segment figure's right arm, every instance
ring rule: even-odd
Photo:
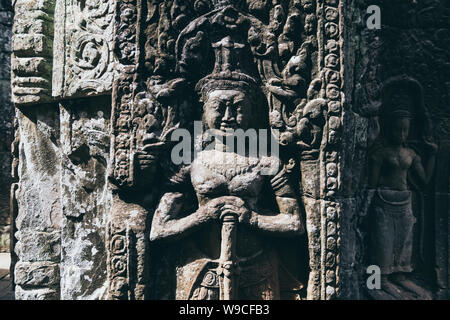
[[[204,225],[215,220],[219,220],[223,211],[227,209],[227,205],[235,203],[239,199],[232,196],[225,196],[212,199],[202,205],[194,212],[185,216],[180,216],[184,208],[185,194],[180,192],[168,192],[163,195],[155,212],[153,217],[150,235],[150,241],[163,240],[176,240],[186,236],[197,230]]]
[[[178,218],[183,208],[184,198],[184,194],[177,192],[168,192],[163,195],[155,212],[153,217],[150,236],[150,240],[153,241],[164,239],[168,240],[175,239],[185,236],[194,231],[209,219],[208,215],[203,213],[204,210],[199,209],[193,213],[184,217]]]

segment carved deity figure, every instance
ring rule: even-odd
[[[284,267],[269,239],[273,236],[294,236],[302,234],[305,228],[301,213],[301,208],[290,184],[286,170],[278,157],[271,155],[258,157],[238,152],[223,141],[237,129],[268,128],[268,120],[258,115],[268,115],[267,107],[257,102],[258,87],[248,79],[234,75],[226,79],[219,79],[209,76],[200,81],[197,86],[203,105],[203,125],[214,137],[213,145],[200,151],[191,165],[180,170],[166,188],[155,212],[151,228],[151,241],[178,241],[182,247],[177,265],[176,280],[176,299],[209,300],[250,299],[264,300],[281,299],[281,292],[296,292],[303,286]],[[197,209],[186,212],[186,191],[190,189],[194,190],[198,203]],[[266,168],[276,168],[268,175],[264,174]],[[273,199],[273,210],[267,210],[272,207],[266,203]]]
[[[383,299],[407,299],[416,298],[427,299],[431,298],[430,294],[413,281],[411,275],[413,271],[413,234],[416,218],[413,213],[412,198],[412,192],[409,187],[409,175],[415,175],[424,186],[430,181],[434,168],[437,145],[432,142],[430,138],[425,138],[422,144],[427,150],[427,159],[421,159],[418,153],[407,143],[414,111],[412,107],[415,103],[409,95],[399,93],[394,95],[393,102],[389,105],[390,110],[384,113],[381,120],[381,143],[372,154],[371,159],[369,183],[372,189],[376,189],[370,216],[369,234],[369,263],[381,267],[381,290]]]
[[[148,7],[138,19],[142,25],[139,43],[145,43],[147,73],[140,70],[138,58],[131,61],[124,59],[122,79],[115,89],[115,117],[114,164],[111,171],[112,180],[118,188],[109,222],[109,297],[121,299],[252,299],[300,299],[306,296],[305,283],[309,279],[307,237],[299,236],[305,233],[304,210],[298,200],[302,190],[298,183],[291,185],[302,162],[291,147],[298,142],[292,138],[289,146],[280,144],[281,133],[294,135],[297,129],[297,116],[310,99],[307,91],[317,61],[317,39],[301,31],[306,14],[314,14],[313,0],[291,2],[264,0],[202,0],[193,2],[179,1],[147,2]],[[318,153],[323,112],[318,115],[314,106],[305,111],[298,138]],[[192,150],[183,149],[183,165],[167,156],[175,151],[172,133],[195,131],[201,113],[203,133],[199,139],[192,141]],[[320,171],[314,168],[301,176],[317,181],[310,173]],[[128,71],[131,65],[138,70],[133,80]],[[318,282],[308,286],[309,293],[317,291]],[[194,158],[191,164],[185,162],[195,147]],[[280,155],[273,150],[267,152],[269,145],[280,151]],[[200,104],[193,93],[194,88],[200,97]],[[130,46],[135,46],[130,36]]]

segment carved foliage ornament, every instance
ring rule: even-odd
[[[57,30],[55,35],[65,38],[65,68],[60,71],[64,72],[64,76],[58,76],[57,78],[64,83],[56,85],[60,90],[55,90],[54,94],[58,96],[70,97],[102,94],[110,92],[112,85],[114,63],[112,54],[115,2],[108,0],[71,0],[65,2],[65,20],[63,24],[65,30]],[[60,16],[56,19],[62,19]]]

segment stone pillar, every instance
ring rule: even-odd
[[[106,293],[105,219],[109,211],[109,194],[106,189],[107,181],[105,173],[109,155],[109,139],[111,104],[110,93],[113,63],[111,56],[112,45],[109,38],[113,33],[111,29],[113,1],[104,1],[95,8],[82,5],[77,1],[52,0],[34,1],[16,1],[12,45],[12,99],[17,109],[17,134],[14,146],[14,167],[17,168],[19,181],[12,192],[11,202],[17,210],[16,224],[17,228],[15,249],[18,259],[15,269],[16,299],[101,299]],[[74,98],[100,95],[106,96],[81,99]]]

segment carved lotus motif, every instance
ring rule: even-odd
[[[111,240],[111,245],[112,253],[116,255],[120,254],[125,252],[126,248],[126,241],[124,237],[124,236],[119,235],[115,235]]]
[[[126,273],[127,267],[126,258],[121,256],[115,256],[117,257],[113,257],[111,262],[112,264],[113,272],[117,275],[121,275]]]

